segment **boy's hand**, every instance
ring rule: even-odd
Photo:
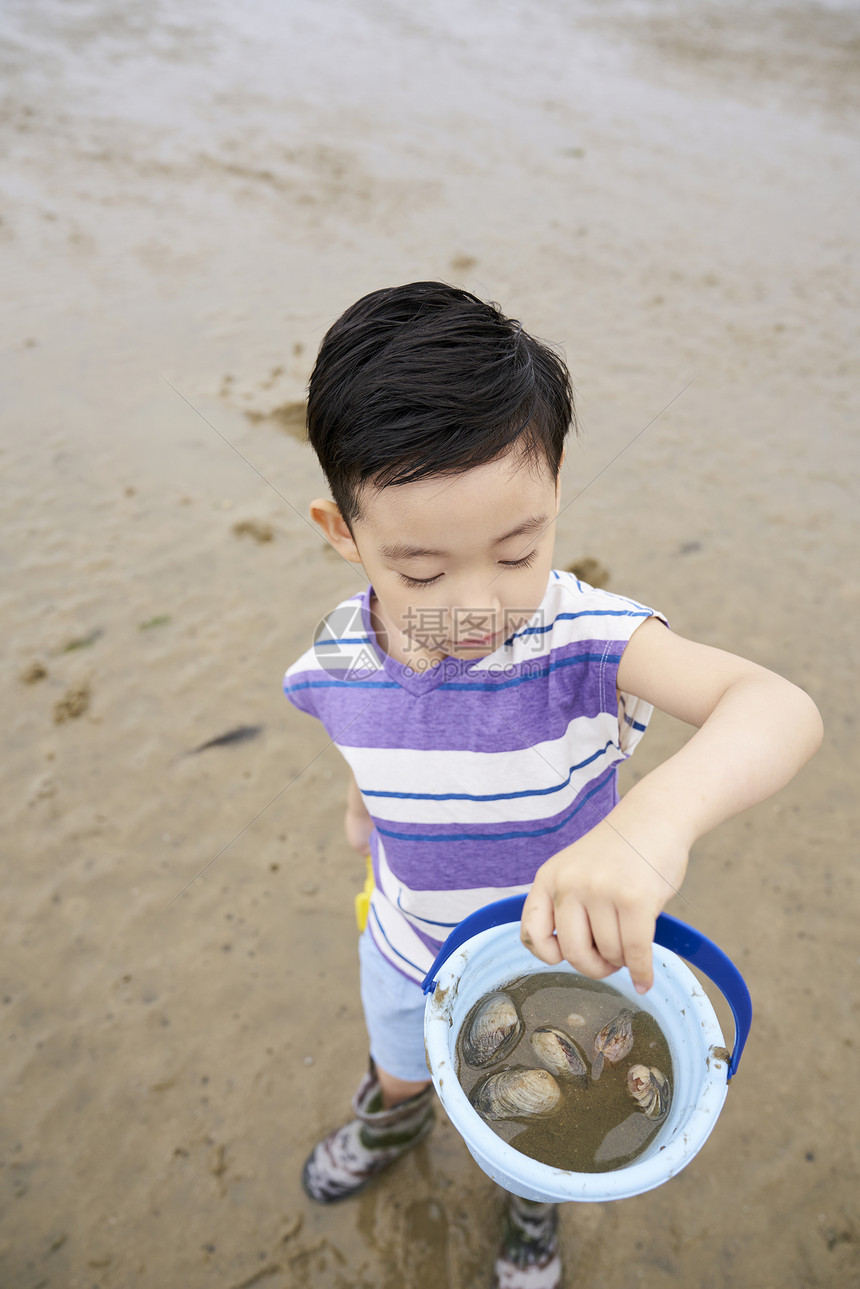
[[[374,826],[373,820],[366,811],[360,812],[348,806],[345,815],[345,830],[348,843],[355,850],[362,855],[366,855],[370,849],[369,842]]]
[[[564,959],[590,978],[600,979],[626,965],[638,992],[643,993],[653,984],[652,943],[657,914],[680,885],[687,867],[689,846],[666,831],[656,840],[652,831],[646,838],[644,829],[636,829],[629,818],[615,826],[610,815],[587,835],[550,858],[538,870],[524,906],[521,925],[521,940],[539,959],[553,966]]]

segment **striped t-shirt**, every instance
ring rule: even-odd
[[[616,691],[616,672],[631,633],[654,611],[634,601],[590,587],[569,573],[553,570],[539,610],[494,653],[473,661],[447,657],[428,671],[415,671],[388,656],[377,643],[370,614],[371,587],[340,603],[318,628],[314,645],[288,669],[283,683],[286,696],[301,710],[317,717],[349,764],[375,826],[370,840],[375,882],[367,925],[381,953],[408,977],[420,983],[453,926],[486,903],[527,891],[541,863],[589,831],[617,803],[617,765],[632,753],[651,715],[651,705]]]

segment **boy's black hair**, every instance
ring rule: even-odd
[[[551,348],[528,335],[517,321],[506,318],[496,305],[484,303],[467,291],[437,282],[419,282],[369,293],[346,310],[325,335],[309,383],[307,432],[347,526],[360,516],[360,489],[365,482],[383,488],[442,474],[457,474],[497,459],[519,439],[530,463],[545,462],[557,478],[566,434],[575,418],[570,377],[564,361]]]

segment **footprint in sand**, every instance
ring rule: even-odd
[[[606,586],[610,578],[610,574],[608,570],[592,557],[585,557],[567,566],[566,571],[573,574],[578,580],[582,581],[595,588],[602,588]]]
[[[257,410],[245,410],[245,417],[255,425],[267,421],[273,422],[285,431],[301,441],[306,440],[306,416],[307,406],[304,400],[286,402],[275,407],[266,412]]]
[[[259,544],[271,542],[274,538],[274,531],[268,523],[252,519],[240,521],[234,524],[232,530],[235,536],[240,537],[249,536]]]
[[[48,672],[45,666],[39,661],[35,661],[20,674],[20,679],[23,684],[32,685],[48,676]]]
[[[81,684],[71,686],[63,697],[54,704],[54,723],[58,724],[63,723],[71,719],[77,719],[87,711],[90,704],[91,694],[90,687],[86,681]]]

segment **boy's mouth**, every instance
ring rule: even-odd
[[[495,640],[499,633],[495,632],[483,637],[476,637],[467,639],[457,642],[455,647],[460,648],[468,648],[485,647]]]

